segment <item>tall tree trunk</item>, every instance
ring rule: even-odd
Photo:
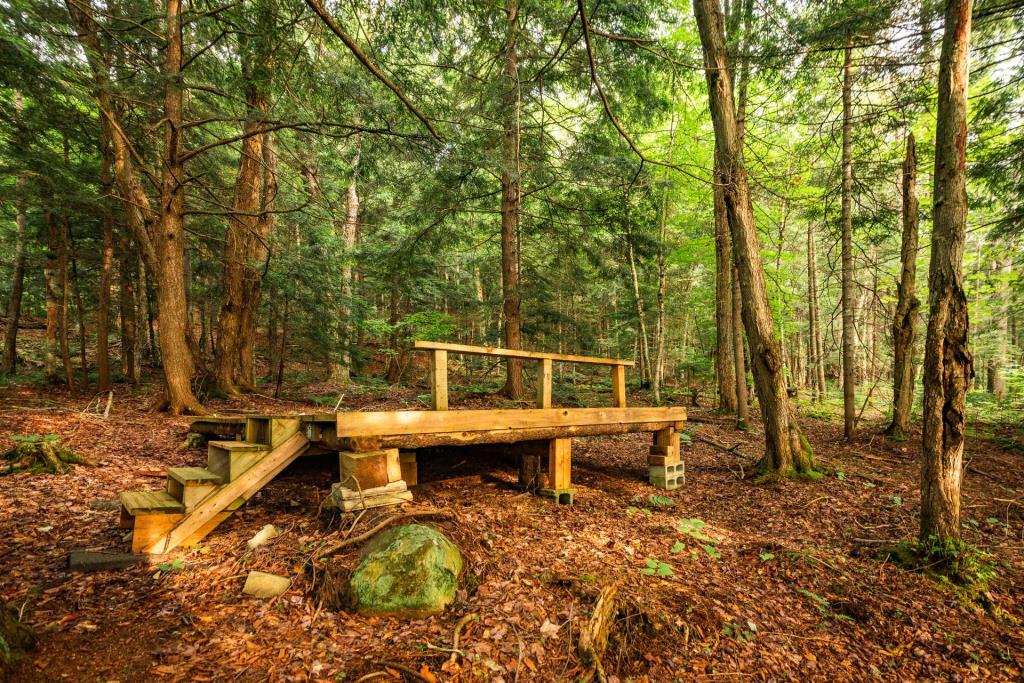
[[[715,299],[716,343],[715,362],[720,411],[731,413],[737,412],[737,383],[734,338],[734,317],[732,283],[733,273],[731,240],[725,205],[723,177],[719,152],[716,144],[713,191],[716,271],[715,276]]]
[[[81,367],[83,375],[83,386],[88,386],[88,370],[86,340],[86,327],[84,309],[81,296],[81,289],[78,275],[76,251],[74,247],[74,242],[69,223],[65,223],[65,227],[67,238],[68,252],[70,260],[70,277],[65,280],[65,296],[67,301],[70,292],[74,297],[79,336],[79,352]]]
[[[717,0],[694,0],[693,4],[703,49],[709,100],[716,137],[722,154],[726,206],[733,244],[734,258],[742,291],[742,316],[750,347],[753,373],[765,431],[766,451],[759,465],[760,471],[769,476],[787,476],[794,472],[812,472],[814,464],[809,445],[801,432],[787,395],[782,359],[768,302],[761,251],[753,215],[747,176],[743,161],[742,144],[734,107],[722,16]]]
[[[58,227],[56,219],[51,211],[46,213],[47,242],[46,257],[43,268],[46,310],[46,325],[43,354],[43,364],[44,374],[49,382],[55,383],[60,381],[59,359],[60,351],[59,337],[60,333],[60,311],[62,307],[62,287],[60,283],[60,261]]]
[[[114,157],[114,175],[122,196],[128,221],[147,266],[154,277],[160,328],[159,341],[164,380],[164,395],[156,408],[167,408],[173,415],[185,412],[201,413],[206,412],[192,392],[191,381],[194,369],[194,358],[189,344],[185,290],[184,184],[186,176],[181,150],[183,127],[183,44],[180,0],[165,0],[166,42],[164,49],[164,108],[163,115],[164,141],[161,165],[159,211],[154,211],[134,167],[133,150],[125,135],[110,87],[110,68],[102,47],[90,0],[67,0],[66,4],[77,29],[78,38],[84,49],[94,78],[95,96],[101,116],[105,117],[111,126]]]
[[[968,61],[973,0],[946,0],[945,24],[938,78],[938,96],[933,193],[935,207],[929,278],[929,318],[925,348],[924,377],[923,444],[921,496],[920,541],[929,544],[933,539],[947,548],[960,539],[960,490],[963,474],[966,392],[973,375],[973,361],[969,345],[969,316],[962,269],[967,217],[966,169]]]
[[[747,370],[744,347],[743,319],[742,314],[742,297],[739,272],[735,263],[735,257],[734,250],[730,249],[733,253],[733,263],[731,268],[730,289],[729,295],[732,302],[732,348],[733,364],[735,369],[736,421],[737,429],[744,430],[748,429],[750,421],[749,414],[749,394],[746,379]],[[723,181],[727,177],[723,172]],[[733,238],[730,234],[730,246]]]
[[[343,302],[342,302],[341,352],[339,361],[335,362],[331,375],[332,381],[342,384],[350,382],[352,359],[350,350],[354,342],[351,301],[353,294],[353,278],[354,272],[353,263],[357,238],[360,203],[358,188],[358,175],[361,158],[361,137],[357,134],[354,139],[355,149],[352,160],[352,172],[347,189],[346,213],[341,232],[341,236],[345,246],[345,254],[342,266],[341,279]]]
[[[665,357],[666,295],[667,279],[666,248],[668,236],[668,207],[669,185],[666,181],[662,194],[659,218],[659,240],[657,264],[658,272],[657,313],[655,336],[655,355],[652,382],[653,395],[655,403],[661,403],[661,390],[664,374]],[[670,119],[668,155],[671,159],[674,148],[676,116],[674,101]],[[675,82],[673,75],[672,86],[674,92]]]
[[[638,331],[639,367],[642,385],[649,385],[651,380],[650,353],[647,334],[646,313],[640,285],[638,271],[636,263],[635,252],[632,242],[632,231],[627,224],[626,242],[631,283],[637,321]],[[629,213],[627,209],[627,222]]]
[[[841,273],[843,376],[844,434],[846,439],[852,438],[855,428],[856,412],[855,397],[857,370],[855,336],[852,227],[852,63],[852,39],[848,38],[844,53],[842,93],[843,108],[842,141],[841,232]]]
[[[232,208],[226,237],[222,280],[224,296],[219,318],[214,369],[215,382],[219,391],[227,396],[239,394],[237,383],[243,331],[243,322],[248,304],[248,291],[252,281],[260,278],[259,266],[250,260],[254,252],[261,248],[258,227],[262,191],[264,134],[260,132],[265,126],[268,104],[264,85],[266,81],[265,65],[243,49],[244,58],[243,69],[246,80],[246,103],[247,117],[243,127],[244,137],[239,157]]]
[[[893,370],[893,417],[885,433],[897,439],[905,439],[908,433],[915,385],[913,353],[920,303],[915,294],[916,262],[919,238],[918,229],[918,201],[916,194],[917,155],[914,136],[911,132],[907,138],[902,180],[902,202],[903,224],[901,247],[901,273],[892,328],[894,361]]]
[[[993,267],[998,276],[997,288],[999,305],[995,327],[997,336],[994,349],[994,354],[989,364],[990,384],[990,392],[1000,401],[1006,398],[1007,386],[1004,370],[1008,357],[1010,332],[1009,326],[1011,295],[1010,279],[1012,272],[1013,258],[1005,256],[993,263]],[[1013,253],[1007,246],[1001,245],[1009,253]]]
[[[127,235],[120,234],[118,242],[119,272],[119,290],[118,294],[119,304],[121,348],[121,373],[125,380],[133,384],[138,381],[137,305],[132,265],[137,259]]]
[[[521,195],[520,182],[520,89],[517,54],[518,30],[518,0],[506,0],[506,34],[504,62],[504,82],[505,92],[503,100],[504,120],[501,184],[501,217],[502,281],[505,346],[511,349],[521,349],[521,315],[520,260],[518,239]],[[502,393],[510,399],[521,400],[525,399],[521,361],[508,358],[506,380]]]
[[[10,293],[7,304],[7,327],[5,333],[2,367],[0,369],[3,373],[12,374],[16,371],[17,361],[17,339],[26,267],[27,239],[26,233],[27,223],[25,185],[25,174],[19,174],[16,181],[16,241]],[[16,103],[20,101],[20,96],[16,96]],[[15,107],[20,111],[20,104]]]
[[[114,249],[113,179],[111,173],[110,132],[106,119],[100,118],[100,147],[101,169],[100,183],[103,196],[102,220],[103,230],[103,247],[96,316],[98,390],[102,392],[110,389],[111,382],[109,348],[109,329],[111,286],[113,275]]]
[[[820,402],[824,401],[826,393],[825,382],[825,365],[823,355],[823,345],[819,309],[819,296],[817,280],[816,249],[814,235],[815,226],[813,222],[809,222],[807,229],[808,306],[809,316],[809,337],[808,344],[810,369],[813,375],[812,387],[815,391],[816,400]]]

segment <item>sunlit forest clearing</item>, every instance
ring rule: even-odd
[[[1020,0],[785,0],[409,2],[0,0],[0,681],[415,681],[1020,680],[1024,675],[1024,117],[1024,3]]]

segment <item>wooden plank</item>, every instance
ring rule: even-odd
[[[558,491],[569,489],[571,485],[571,448],[572,440],[567,438],[550,439],[548,457],[548,488]]]
[[[537,374],[537,408],[550,408],[552,404],[552,359],[545,358],[538,361]]]
[[[416,434],[393,435],[361,438],[374,440],[376,448],[389,448],[412,449],[437,446],[462,446],[488,444],[519,444],[532,441],[542,441],[546,444],[550,439],[644,432],[655,432],[665,426],[666,422],[652,422],[634,423],[623,423],[545,428],[447,432]]]
[[[613,399],[613,405],[618,408],[626,408],[626,393],[625,374],[623,366],[614,366],[611,368]]]
[[[194,536],[199,530],[206,530],[207,533],[215,527],[215,517],[239,499],[248,500],[309,447],[309,442],[302,434],[296,433],[233,481],[223,486],[199,503],[195,509],[165,534],[145,547],[144,551],[148,554],[159,554],[169,552]]]
[[[415,350],[442,350],[455,353],[525,359],[549,359],[555,361],[588,364],[619,366],[634,366],[635,362],[630,360],[595,357],[511,349],[497,347],[479,346],[426,341],[416,341],[414,346]]]
[[[337,433],[340,438],[408,434],[424,434],[437,432],[484,431],[507,429],[529,429],[608,424],[628,422],[676,422],[686,420],[686,409],[669,407],[638,407],[634,408],[570,408],[473,410],[457,411],[402,411],[350,412],[337,414]]]
[[[447,350],[433,350],[430,355],[430,380],[432,404],[433,410],[444,411],[448,410],[448,365]]]

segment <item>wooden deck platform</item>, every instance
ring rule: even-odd
[[[572,503],[571,442],[576,437],[642,432],[653,433],[653,441],[645,457],[651,484],[662,489],[674,489],[681,483],[683,470],[679,437],[687,416],[684,407],[626,407],[623,369],[630,361],[423,342],[422,349],[432,353],[431,383],[435,410],[355,412],[286,415],[206,416],[193,421],[194,432],[208,440],[208,467],[170,468],[165,492],[123,492],[121,525],[133,529],[132,551],[159,554],[201,540],[299,456],[311,453],[338,452],[340,482],[334,486],[342,510],[397,503],[411,499],[407,486],[416,484],[416,450],[430,447],[487,444],[516,444],[521,486],[562,503]],[[447,411],[447,355],[448,351],[533,360],[539,362],[537,408]],[[614,406],[597,408],[558,408],[550,406],[550,364],[554,361],[611,365]]]

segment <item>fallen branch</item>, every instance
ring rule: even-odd
[[[364,533],[357,536],[345,539],[316,554],[320,557],[328,557],[351,545],[358,544],[368,540],[394,523],[408,519],[427,517],[453,518],[451,511],[433,509],[412,511],[395,515],[386,519]]]
[[[738,443],[730,447],[700,433],[692,434],[692,438],[707,444],[708,444],[725,452],[735,454],[750,460],[754,460],[754,457],[738,449],[745,444],[741,443]]]
[[[459,655],[465,656],[459,649],[461,631],[466,624],[476,619],[477,613],[469,613],[460,618],[453,631],[451,654],[449,661],[454,663]]]

